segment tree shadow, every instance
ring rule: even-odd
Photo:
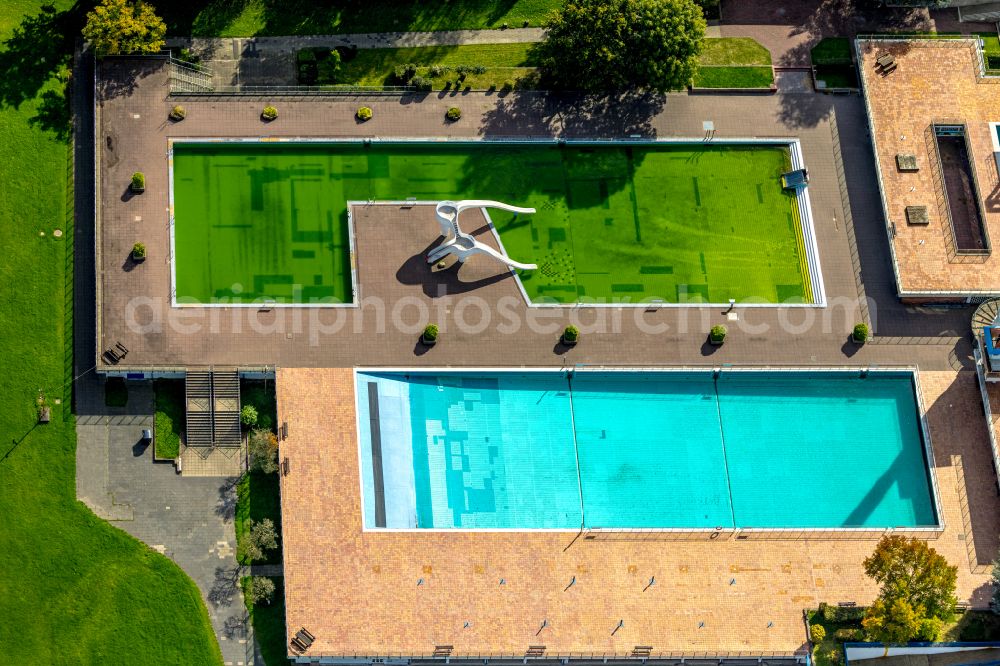
[[[791,93],[779,95],[778,121],[790,129],[797,129],[812,128],[829,119],[833,113],[833,104],[829,95],[817,94],[800,94]]]
[[[484,114],[479,132],[483,137],[508,137],[513,135],[536,137],[555,137],[559,130],[558,113],[560,109],[554,94],[523,92],[506,95],[498,99],[496,105]]]
[[[242,571],[240,567],[230,569],[222,567],[217,567],[215,573],[213,582],[207,596],[208,601],[215,607],[226,606],[232,605],[233,601],[237,594]]]
[[[237,487],[241,477],[228,477],[218,489],[218,496],[215,509],[215,514],[219,516],[227,523],[233,520],[235,516],[238,501],[237,492]]]
[[[620,93],[596,96],[589,95],[575,100],[570,100],[566,108],[561,111],[562,135],[566,137],[649,138],[655,138],[657,133],[651,121],[663,111],[666,100],[665,95],[640,91],[627,91]]]
[[[71,133],[71,122],[72,118],[67,90],[68,84],[61,91],[47,90],[42,93],[36,112],[29,120],[29,124],[41,130],[52,132],[59,141],[67,141]]]
[[[964,534],[964,545],[968,555],[967,565],[973,568],[987,566],[995,559],[1000,543],[1000,502],[997,491],[997,480],[992,462],[987,429],[992,426],[984,420],[982,402],[975,372],[965,371],[957,373],[953,382],[929,405],[925,405],[927,423],[934,452],[935,466],[939,481],[940,492],[946,493],[958,483],[958,515],[949,516],[953,529]]]
[[[28,100],[35,98],[50,79],[69,64],[75,40],[82,27],[85,8],[78,2],[66,11],[57,11],[53,5],[42,5],[38,14],[25,17],[20,24],[14,28],[11,36],[0,45],[0,105],[16,107]]]

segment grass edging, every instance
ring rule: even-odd
[[[184,403],[185,397],[183,380],[162,379],[154,381],[155,406],[154,427],[154,460],[174,460],[180,455],[180,434],[185,424],[185,412]]]
[[[269,577],[275,585],[274,597],[269,604],[254,605],[249,601],[246,592],[250,577],[242,577],[241,586],[244,591],[244,599],[254,634],[254,638],[260,649],[261,655],[267,666],[280,666],[288,663],[286,642],[285,611],[283,577]]]

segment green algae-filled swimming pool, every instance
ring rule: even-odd
[[[847,372],[775,371],[533,371],[442,371],[385,372],[357,371],[356,382],[364,521],[367,528],[437,529],[722,528],[934,528],[938,522],[912,372],[891,371]]]
[[[214,142],[173,142],[174,274],[177,300],[207,303],[215,299],[270,300],[276,303],[351,302],[352,279],[347,201],[492,199],[538,209],[531,217],[490,212],[508,254],[519,261],[538,264],[538,270],[519,272],[523,286],[532,302],[609,302],[724,303],[728,302],[811,303],[813,299],[799,209],[794,194],[782,190],[779,175],[790,168],[789,144],[620,143],[584,144],[469,142],[458,143]]]

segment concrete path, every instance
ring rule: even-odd
[[[102,381],[91,376],[77,382],[77,497],[99,515],[173,560],[195,581],[203,595],[226,665],[238,666],[254,663],[253,639],[239,586],[240,577],[248,573],[235,560],[236,542],[233,519],[236,503],[235,478],[192,478],[178,475],[171,462],[154,462],[152,447],[141,442],[141,429],[152,425],[154,400],[151,382],[129,382],[129,403],[123,408],[104,408]]]
[[[202,59],[202,63],[212,71],[216,88],[239,85],[246,86],[281,86],[294,85],[296,80],[295,53],[302,48],[334,48],[338,46],[352,46],[360,49],[449,46],[487,44],[531,43],[541,41],[544,36],[544,29],[528,27],[503,30],[472,30],[420,32],[365,33],[333,35],[228,38],[174,38],[167,40],[167,47],[188,47]]]
[[[172,38],[167,41],[167,46],[182,46],[190,48],[197,53],[206,55],[212,59],[234,59],[247,52],[265,51],[293,53],[302,48],[321,47],[353,46],[361,49],[520,43],[540,42],[544,35],[544,29],[539,27],[526,28],[413,32],[359,33],[332,35],[288,36],[233,38]]]

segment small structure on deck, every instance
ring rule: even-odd
[[[535,212],[535,208],[522,208],[487,200],[464,200],[460,201],[443,201],[438,203],[435,210],[445,240],[428,254],[427,262],[432,264],[442,259],[449,254],[454,255],[463,263],[474,254],[485,254],[512,268],[524,270],[533,270],[537,268],[537,264],[526,264],[514,261],[504,254],[475,239],[471,234],[467,234],[460,228],[458,220],[461,211],[470,208],[494,208],[518,214],[531,214]]]
[[[803,168],[782,174],[781,179],[783,189],[790,190],[800,190],[807,186],[809,181],[808,171]]]

